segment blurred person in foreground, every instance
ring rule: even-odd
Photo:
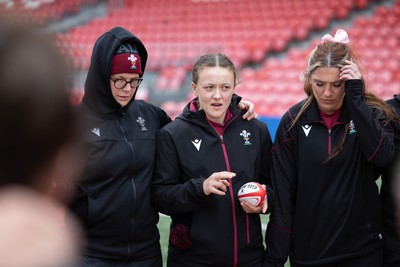
[[[75,185],[76,194],[70,206],[72,211],[77,215],[82,223],[87,247],[82,256],[83,265],[101,267],[105,266],[154,267],[162,267],[162,260],[157,225],[159,217],[150,200],[150,185],[153,172],[156,147],[156,131],[172,121],[170,117],[160,108],[135,97],[143,78],[148,57],[144,43],[123,27],[114,27],[100,36],[95,43],[85,84],[83,100],[77,107],[78,114],[87,122],[82,133],[88,153],[88,159],[83,169],[83,173]],[[250,119],[255,115],[253,107],[247,111],[252,112]]]
[[[265,266],[283,266],[289,255],[291,266],[377,267],[382,266],[384,238],[382,229],[379,193],[376,181],[379,177],[378,168],[387,166],[392,160],[394,155],[394,134],[389,122],[397,116],[385,102],[366,89],[357,58],[350,47],[347,33],[339,28],[334,37],[327,34],[311,53],[304,76],[304,88],[307,98],[292,107],[284,114],[278,127],[272,154],[273,184],[276,200],[266,233],[266,245]]]
[[[398,118],[391,123],[391,124],[395,132],[395,143],[396,153],[391,165],[382,169],[382,181],[380,194],[382,209],[383,226],[385,243],[383,265],[385,267],[400,267],[400,233],[398,230],[397,226],[400,222],[400,217],[399,213],[396,209],[396,192],[399,194],[396,190],[396,173],[398,170],[400,151],[400,119]],[[395,109],[397,114],[400,115],[400,95],[396,94],[390,99],[386,101],[386,102]]]
[[[264,249],[261,228],[260,213],[265,213],[272,200],[272,191],[269,178],[269,161],[272,142],[266,123],[257,120],[245,121],[240,118],[244,113],[235,106],[241,98],[234,94],[237,83],[236,68],[229,58],[222,54],[203,54],[194,65],[192,75],[192,89],[196,97],[186,105],[181,115],[158,132],[156,166],[152,184],[152,195],[156,208],[161,212],[171,216],[172,220],[169,237],[168,266],[220,266],[262,266]],[[245,201],[240,203],[237,197],[240,187],[248,182],[257,182],[266,186],[269,198],[256,207]]]
[[[79,248],[79,236],[76,230],[70,231],[61,225],[60,214],[69,195],[54,195],[55,185],[73,179],[73,170],[77,169],[76,161],[79,157],[79,143],[75,131],[78,125],[68,93],[71,83],[68,66],[42,29],[22,23],[16,24],[10,20],[0,19],[0,26],[0,193],[0,266],[15,267],[65,267],[76,266],[76,258]]]

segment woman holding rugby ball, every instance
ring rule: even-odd
[[[262,266],[264,248],[259,213],[265,213],[268,207],[267,202],[260,206],[255,207],[246,202],[239,203],[237,196],[239,189],[243,184],[253,181],[268,185],[268,203],[271,204],[272,191],[269,185],[269,156],[272,144],[270,135],[266,124],[257,120],[245,121],[241,119],[242,114],[235,103],[241,99],[234,94],[236,83],[236,70],[231,60],[222,54],[206,54],[199,58],[195,64],[192,74],[192,89],[196,97],[186,105],[181,115],[158,132],[156,164],[152,187],[153,202],[159,211],[171,216],[172,220],[170,231],[168,259],[168,266]]]

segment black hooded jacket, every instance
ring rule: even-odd
[[[206,119],[204,110],[190,111],[189,103],[185,108],[182,114],[171,123],[159,131],[157,138],[157,155],[156,166],[152,189],[152,196],[155,205],[160,212],[171,215],[172,219],[168,256],[170,260],[180,263],[180,266],[261,266],[263,257],[263,244],[260,219],[259,214],[246,214],[240,205],[237,196],[240,187],[247,182],[256,181],[267,185],[269,210],[273,203],[273,194],[269,178],[269,161],[272,142],[267,126],[263,122],[256,120],[248,121],[241,119],[242,114],[235,106],[238,97],[234,96],[230,109],[232,116],[226,124],[224,133],[220,136]],[[213,194],[206,196],[203,190],[203,181],[214,172],[231,171],[236,174],[227,190],[226,195],[220,196]]]
[[[71,209],[76,213],[82,222],[87,243],[85,255],[90,257],[116,261],[139,261],[161,256],[158,230],[156,225],[158,221],[158,214],[151,205],[150,196],[150,184],[153,170],[156,145],[156,131],[171,121],[165,112],[159,108],[140,100],[132,99],[127,105],[122,108],[112,95],[110,85],[110,73],[113,54],[122,42],[130,42],[136,45],[142,60],[142,72],[144,72],[147,60],[147,53],[145,47],[139,39],[123,28],[117,27],[105,33],[95,42],[90,66],[85,85],[85,92],[82,103],[76,108],[86,122],[82,134],[85,139],[85,144],[89,155],[81,176],[76,186],[77,194],[71,205]]]
[[[375,182],[378,177],[377,172],[378,168],[385,167],[391,162],[394,154],[393,131],[382,111],[367,104],[362,92],[362,80],[346,80],[345,85],[345,97],[340,117],[331,129],[325,126],[315,99],[293,126],[293,122],[305,102],[300,102],[292,107],[284,114],[278,127],[272,152],[272,179],[275,197],[274,210],[271,215],[266,234],[266,266],[283,267],[289,254],[293,263],[309,266],[329,264],[365,255],[382,248],[383,241],[378,187]],[[346,140],[339,154],[327,162],[328,154],[342,142],[345,133]]]

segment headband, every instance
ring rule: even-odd
[[[137,54],[130,53],[128,54],[118,54],[113,56],[112,60],[112,64],[111,71],[110,75],[122,73],[137,73],[141,76],[142,75],[141,60],[140,56]]]
[[[336,32],[335,36],[333,38],[331,35],[327,34],[322,37],[321,42],[321,43],[330,42],[336,42],[343,43],[345,44],[350,42],[348,35],[343,29],[338,29]]]
[[[133,43],[125,42],[120,44],[112,58],[110,75],[122,73],[138,73],[141,77],[142,73],[141,58],[138,51],[137,46]]]

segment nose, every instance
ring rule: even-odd
[[[131,91],[133,89],[130,84],[131,83],[126,83],[126,85],[120,90],[127,91]]]
[[[213,97],[214,98],[220,98],[221,96],[221,89],[217,87],[214,92]]]
[[[332,85],[328,84],[327,84],[324,90],[323,94],[326,96],[331,96],[333,91]]]

